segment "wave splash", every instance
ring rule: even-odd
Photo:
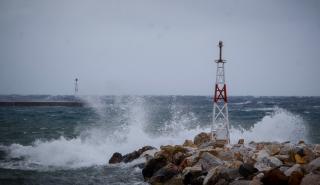
[[[259,142],[264,141],[274,141],[281,142],[290,141],[295,143],[301,140],[307,141],[306,132],[307,129],[304,123],[305,122],[302,117],[301,117],[281,108],[275,107],[272,114],[264,116],[262,120],[253,125],[251,129],[249,130],[231,128],[230,134],[231,138],[231,142],[236,143],[239,138],[243,138],[247,141],[255,141]]]
[[[5,168],[47,170],[59,168],[64,168],[62,169],[85,167],[97,165],[105,165],[110,157],[114,152],[127,153],[146,145],[151,145],[156,147],[169,144],[182,144],[185,139],[192,139],[197,134],[201,132],[210,132],[210,126],[203,128],[198,127],[191,129],[186,126],[191,123],[197,123],[197,118],[193,113],[182,114],[178,106],[171,105],[170,110],[173,114],[172,118],[165,123],[163,127],[159,129],[160,135],[154,136],[146,131],[146,127],[148,123],[146,111],[147,107],[142,97],[131,97],[129,102],[123,104],[120,99],[117,103],[122,106],[121,109],[125,110],[126,124],[114,130],[110,130],[106,123],[83,130],[78,137],[71,139],[67,139],[62,136],[59,139],[47,141],[36,140],[32,145],[26,146],[19,144],[13,144],[9,146],[0,146],[0,149],[6,150],[11,158],[18,158],[23,160],[2,162],[0,166]],[[303,119],[283,109],[275,108],[274,112],[270,115],[266,115],[262,120],[258,122],[249,130],[231,128],[231,143],[237,142],[239,138],[244,138],[246,142],[253,141],[296,141],[302,139],[306,140],[305,135],[305,128],[303,124]],[[103,113],[105,108],[98,99],[91,100],[86,99],[89,105],[95,109],[103,117]]]
[[[114,130],[109,130],[108,124],[102,122],[91,128],[83,130],[78,137],[71,139],[67,139],[62,136],[59,139],[47,141],[37,140],[30,146],[26,146],[19,144],[12,144],[9,146],[1,146],[1,149],[6,151],[11,158],[23,158],[23,161],[15,162],[9,162],[1,163],[0,166],[5,168],[22,169],[28,169],[47,170],[59,168],[63,169],[85,167],[97,165],[105,165],[114,152],[128,153],[146,145],[151,145],[157,147],[169,144],[179,144],[188,138],[193,138],[193,136],[202,131],[209,131],[209,130],[198,128],[190,130],[183,126],[196,119],[193,114],[188,114],[179,116],[174,115],[172,120],[167,121],[164,127],[158,131],[163,131],[163,134],[155,136],[146,132],[147,123],[144,99],[140,97],[130,97],[130,101],[124,104],[119,99],[117,104],[121,105],[121,109],[125,110],[123,115],[127,123]],[[98,98],[87,98],[86,101],[104,120],[104,113],[105,108]],[[179,112],[175,106],[171,106],[171,111],[175,112]]]

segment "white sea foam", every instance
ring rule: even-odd
[[[15,158],[25,158],[23,162],[12,162],[0,164],[3,167],[9,168],[32,169],[47,169],[46,167],[51,167],[74,168],[96,165],[105,165],[114,152],[127,153],[131,152],[145,145],[151,145],[157,147],[168,144],[181,144],[186,138],[192,138],[198,133],[205,130],[198,128],[190,130],[184,128],[183,125],[195,119],[189,116],[193,114],[181,115],[178,120],[177,115],[173,116],[172,124],[167,122],[167,125],[172,125],[172,129],[165,128],[171,132],[169,133],[164,133],[164,135],[156,136],[149,135],[145,130],[146,120],[144,102],[142,98],[136,97],[129,102],[129,107],[128,114],[129,118],[127,127],[121,130],[117,130],[110,134],[110,131],[99,126],[84,131],[77,137],[73,139],[67,139],[61,136],[59,139],[48,141],[42,141],[38,140],[29,146],[24,146],[20,144],[12,144],[6,149],[9,153],[10,157]],[[97,112],[102,114],[103,110],[102,104],[97,104],[98,108]]]
[[[233,103],[231,104],[238,105],[243,105],[250,104],[252,102],[248,100],[248,101],[243,102]]]
[[[277,107],[264,107],[260,108],[248,108],[243,110],[248,112],[252,111],[275,111],[273,110],[277,109]]]
[[[300,140],[304,140],[307,141],[306,134],[306,127],[303,119],[299,116],[287,111],[287,110],[276,107],[271,115],[267,115],[260,121],[253,125],[253,127],[249,130],[231,128],[231,140],[233,143],[237,142],[239,138],[244,138],[247,142],[254,141],[275,141],[282,142],[287,141],[296,142]]]
[[[23,161],[12,161],[1,163],[0,166],[7,168],[32,169],[73,168],[84,167],[96,165],[105,165],[114,152],[127,153],[131,152],[145,145],[151,145],[157,147],[169,144],[182,144],[185,139],[192,139],[197,134],[204,131],[209,132],[210,128],[200,128],[188,129],[187,125],[191,123],[198,124],[197,119],[194,114],[190,113],[185,114],[179,111],[179,107],[173,106],[170,108],[173,115],[171,120],[167,122],[161,131],[162,135],[152,136],[144,129],[147,124],[146,108],[143,98],[133,97],[126,105],[127,109],[128,124],[122,129],[111,131],[101,125],[84,130],[78,137],[72,139],[68,139],[61,137],[55,140],[45,141],[36,140],[32,145],[26,146],[19,144],[13,144],[5,148],[12,158],[24,158]],[[306,140],[305,135],[305,128],[303,125],[303,119],[283,109],[276,108],[272,115],[267,115],[260,121],[255,124],[249,131],[243,130],[231,129],[231,141],[236,143],[239,138],[243,138],[247,141],[285,141],[289,140],[294,141],[301,139]],[[98,104],[92,103],[92,107],[98,106],[97,112],[103,116],[103,107],[98,100]]]

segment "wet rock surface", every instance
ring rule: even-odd
[[[140,149],[136,151],[134,151],[130,153],[123,155],[121,153],[115,152],[109,160],[109,164],[114,164],[122,162],[126,163],[131,162],[136,159],[137,159],[145,152],[149,150],[153,150],[157,148],[150,146],[145,146]]]
[[[149,146],[144,147],[136,151],[123,155],[117,152],[110,158],[109,163],[114,164],[122,162],[127,163],[139,158],[144,158],[145,162],[142,166],[142,174],[146,182],[153,185],[301,185],[320,185],[320,145],[314,145],[306,144],[303,140],[298,143],[283,142],[285,143],[271,142],[251,142],[247,144],[243,139],[240,139],[237,144],[228,144],[224,141],[212,141],[209,133],[203,132],[195,136],[194,140],[187,140],[181,145],[169,145],[161,146],[159,150],[153,147]]]

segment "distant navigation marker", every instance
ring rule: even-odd
[[[74,95],[77,95],[78,93],[78,78],[75,78],[75,87],[74,91],[75,89]]]
[[[225,74],[224,65],[226,62],[222,58],[222,52],[223,42],[219,40],[219,44],[218,46],[220,51],[219,55],[219,59],[214,61],[217,63],[216,80],[214,93],[213,102],[213,121],[211,129],[212,137],[213,140],[222,140],[226,142],[226,143],[230,143],[229,127],[228,110],[227,101],[228,103],[227,94],[227,90],[225,80]]]

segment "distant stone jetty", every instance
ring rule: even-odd
[[[145,158],[145,163],[137,166],[142,167],[142,174],[146,182],[153,185],[301,185],[320,185],[320,144],[307,144],[303,141],[296,143],[285,142],[281,143],[277,142],[252,142],[245,144],[243,139],[240,139],[237,144],[230,145],[219,141],[211,141],[209,133],[200,133],[193,140],[187,140],[181,145],[170,145],[162,146],[158,149],[150,146],[146,146],[134,152],[125,155],[115,152],[109,161],[109,164],[123,163],[127,163],[139,158]]]
[[[80,107],[84,106],[84,103],[79,101],[46,101],[48,102],[42,101],[7,101],[3,101],[5,102],[0,102],[0,107],[15,106],[58,106],[75,107]]]

